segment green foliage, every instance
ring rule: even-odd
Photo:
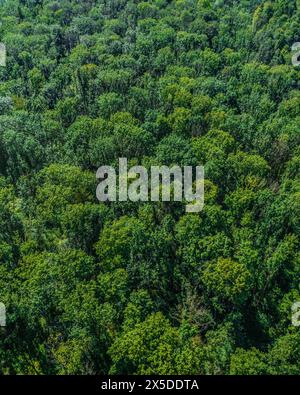
[[[291,305],[299,300],[300,256],[299,250],[300,214],[300,73],[291,63],[291,45],[300,40],[300,2],[295,0],[207,1],[176,1],[154,0],[148,1],[6,0],[0,4],[0,38],[7,48],[7,65],[0,69],[0,299],[7,306],[7,327],[0,337],[0,374],[7,374],[273,374],[300,374],[299,329],[291,325]],[[205,208],[199,214],[186,214],[182,203],[146,203],[120,202],[99,203],[96,199],[96,169],[102,165],[117,166],[119,157],[127,157],[131,165],[205,166]]]

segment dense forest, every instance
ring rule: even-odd
[[[7,308],[7,326],[0,331],[0,370],[2,374],[247,374],[300,374],[300,331],[291,321],[291,306],[300,300],[300,68],[292,65],[292,45],[300,40],[300,0],[176,0],[1,0],[0,5],[0,41],[6,45],[7,61],[0,71],[0,300]],[[205,166],[205,206],[201,213],[185,213],[185,204],[178,202],[99,202],[96,197],[96,170],[102,165],[117,166],[119,157],[126,157],[131,165]]]

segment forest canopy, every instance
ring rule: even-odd
[[[7,325],[0,336],[0,373],[5,374],[179,374],[300,374],[300,331],[291,321],[291,306],[300,300],[300,68],[293,65],[291,47],[300,40],[300,0],[215,0],[59,0],[1,0],[0,5],[0,41],[5,44],[7,52],[6,67],[0,66],[0,300],[7,307]],[[205,207],[200,213],[186,213],[184,204],[176,202],[123,202],[99,203],[96,198],[96,169],[102,165],[116,166],[120,157],[126,157],[131,165],[205,166]]]

